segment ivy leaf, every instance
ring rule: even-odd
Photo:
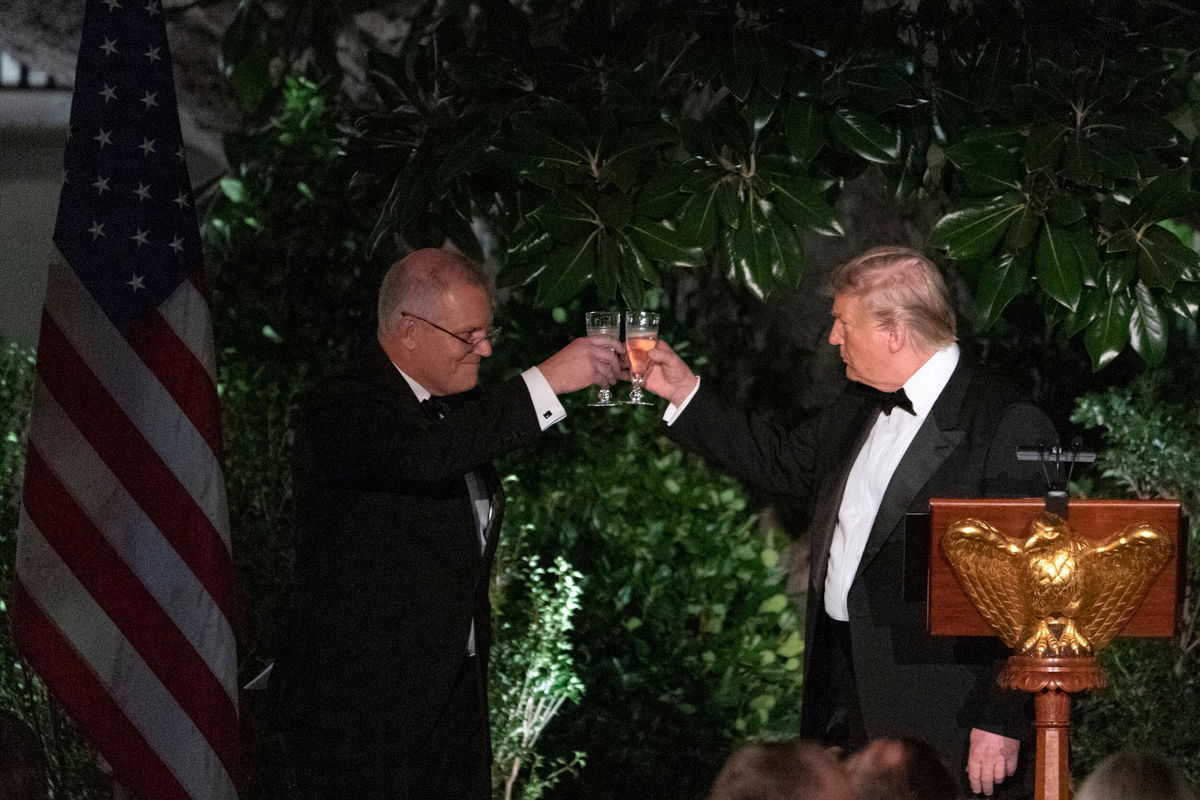
[[[1113,361],[1129,342],[1133,302],[1131,297],[1126,291],[1114,294],[1102,294],[1101,300],[1096,319],[1088,327],[1085,334],[1085,345],[1093,363],[1093,371],[1098,371]]]
[[[1135,303],[1130,320],[1130,339],[1133,348],[1149,366],[1155,367],[1160,365],[1165,357],[1167,346],[1167,329],[1162,310],[1156,302],[1151,288],[1144,283],[1139,282],[1135,287]]]
[[[777,203],[779,213],[796,226],[809,229],[826,236],[844,236],[844,230],[837,218],[835,210],[826,202],[804,180],[780,177],[773,177],[772,181],[776,188],[772,197]]]
[[[1024,259],[1009,253],[1002,256],[993,268],[984,268],[977,288],[976,307],[981,329],[987,330],[998,320],[1007,304],[1024,289],[1028,280],[1028,267]]]
[[[539,307],[548,308],[564,304],[584,290],[596,268],[596,253],[595,240],[599,232],[594,231],[591,235],[571,244],[558,247],[545,256],[545,266],[539,276],[536,303]]]
[[[1052,298],[1073,312],[1078,308],[1087,269],[1083,263],[1087,256],[1083,254],[1085,249],[1073,233],[1050,224],[1043,227],[1035,255],[1035,273],[1043,291]]]
[[[900,146],[897,134],[880,123],[870,115],[861,111],[840,106],[831,112],[828,119],[830,130],[842,145],[866,160],[884,164],[898,163]]]
[[[1175,283],[1200,265],[1200,254],[1183,244],[1173,233],[1158,225],[1153,225],[1138,240],[1137,270],[1141,280],[1149,286],[1162,288],[1169,292],[1174,288]]]
[[[1019,195],[1009,194],[985,202],[973,203],[944,215],[934,226],[931,236],[932,247],[946,250],[950,259],[967,260],[983,258],[991,252],[1003,237],[1010,221],[1024,209],[1025,204]]]
[[[808,164],[824,144],[823,121],[822,113],[815,103],[793,99],[789,107],[785,122],[785,134],[788,151],[802,164]]]

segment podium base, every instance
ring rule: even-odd
[[[1069,800],[1070,794],[1069,751],[1070,695],[1081,691],[1103,687],[1108,682],[1094,657],[1036,658],[1025,656],[1011,656],[997,679],[1000,686],[1035,694],[1036,757],[1035,800]]]

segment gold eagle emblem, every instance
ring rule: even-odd
[[[1066,520],[1047,511],[1031,521],[1025,541],[1010,538],[979,519],[964,519],[949,526],[942,545],[967,596],[1007,646],[1023,656],[1044,657],[1092,656],[1107,644],[1132,617],[1156,576],[1170,558],[1170,542],[1159,530],[1147,525],[1134,525],[1095,546],[1075,534]]]

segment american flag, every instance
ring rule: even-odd
[[[178,117],[163,14],[159,0],[87,0],[54,240],[59,254],[51,267],[41,327],[19,531],[11,620],[14,636],[26,658],[112,770],[114,781],[142,800],[235,798],[239,763],[232,562],[223,477],[211,326],[206,298],[197,285],[201,263],[200,240]]]

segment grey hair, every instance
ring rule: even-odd
[[[379,292],[377,309],[378,323],[377,332],[382,336],[396,329],[403,317],[402,311],[425,316],[437,315],[446,294],[453,286],[466,284],[484,289],[494,303],[494,286],[483,266],[461,254],[432,248],[414,251],[392,265],[383,279]]]
[[[830,277],[829,288],[832,294],[861,297],[865,312],[881,327],[891,330],[903,325],[913,336],[922,350],[937,350],[956,341],[956,320],[945,281],[935,265],[918,251],[903,246],[882,246],[866,251],[837,268]]]

